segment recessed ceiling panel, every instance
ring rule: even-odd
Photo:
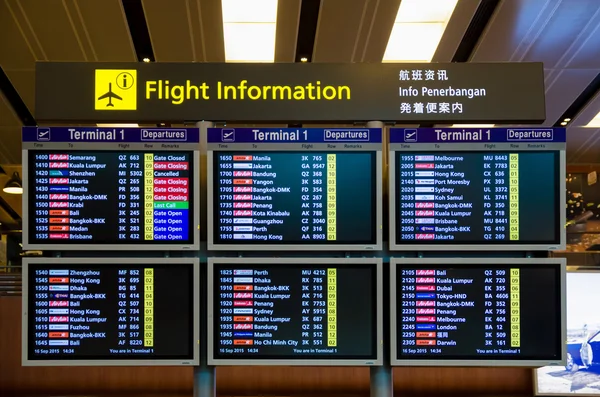
[[[580,70],[566,69],[564,70],[555,70],[551,78],[546,77],[546,121],[545,125],[553,125],[562,115],[565,111],[578,97],[581,93],[592,81],[599,71],[586,69]],[[548,76],[548,70],[546,70],[546,76]]]
[[[567,131],[567,163],[574,163],[583,164],[588,163],[600,163],[600,129],[594,128],[570,127]]]
[[[9,6],[9,3],[5,1],[0,1],[0,66],[5,70],[12,70],[17,69],[32,68],[35,60],[34,56],[27,43],[13,15],[13,9],[14,5]]]
[[[276,40],[275,43],[275,62],[295,62],[296,47],[300,14],[301,0],[281,0],[278,2],[277,13]]]
[[[27,25],[22,28],[31,27],[34,39],[38,42],[48,60],[53,61],[85,61],[84,50],[80,42],[84,38],[76,32],[73,22],[73,18],[79,17],[68,12],[65,2],[58,0],[22,0],[18,2],[22,7]],[[110,23],[106,23],[106,29],[110,29]]]
[[[370,1],[327,0],[321,2],[321,6],[318,23],[313,56],[313,62],[335,63],[336,62],[351,62],[355,44],[359,34],[363,34],[361,29],[368,29],[369,21],[363,21],[363,15],[367,6]]]
[[[202,37],[193,37],[191,25],[199,23],[199,14],[196,12],[193,16],[191,12],[189,1],[185,0],[181,1],[170,1],[168,7],[165,7],[165,0],[143,0],[143,6],[155,56],[156,61],[163,62],[190,62],[199,61],[198,56],[202,56],[202,54],[196,54],[195,51],[194,41],[199,40],[201,41]]]
[[[520,48],[526,49],[536,38],[543,23],[552,13],[556,0],[510,0],[501,1],[487,28],[484,32],[472,57],[471,62],[493,62],[520,61],[515,56]]]
[[[400,4],[400,0],[391,0],[387,1],[370,1],[365,9],[360,33],[355,46],[353,62],[381,62],[383,58]]]
[[[577,52],[579,46],[588,38],[590,23],[597,29],[598,21],[596,17],[599,13],[600,7],[598,0],[564,0],[558,2],[558,6],[552,12],[543,27],[529,35],[534,39],[529,45],[520,61],[543,62],[546,68],[555,68],[568,52]]]
[[[90,60],[113,62],[129,62],[137,60],[122,5],[120,0],[77,0],[74,4],[74,8],[79,16],[85,30],[84,37],[84,41],[89,43],[91,55]],[[109,25],[106,21],[110,21]]]

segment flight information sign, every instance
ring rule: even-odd
[[[392,128],[390,135],[390,249],[395,250],[551,250],[564,249],[566,241],[564,205],[565,201],[565,151],[566,133],[564,128],[513,129],[495,128],[448,128],[396,129]]]
[[[25,249],[81,250],[98,249],[123,250],[170,250],[199,249],[199,188],[197,183],[199,158],[199,129],[154,129],[132,128],[69,127],[51,128],[23,127],[24,186],[23,211],[25,215],[23,239]]]
[[[209,258],[208,279],[209,334],[208,339],[209,364],[238,365],[380,365],[382,358],[382,259],[370,258],[345,258],[341,259],[305,258],[284,259],[280,258]]]
[[[199,259],[169,258],[136,259],[128,258],[31,258],[24,261],[23,289],[23,364],[32,366],[75,365],[197,365],[199,358],[198,344],[199,334]]]
[[[297,250],[373,250],[381,248],[382,225],[381,204],[382,166],[381,162],[382,132],[380,128],[335,129],[299,128],[273,129],[255,128],[229,129],[209,128],[208,133],[208,248],[214,250]]]
[[[566,259],[533,259],[511,258],[496,259],[472,258],[455,258],[417,259],[391,259],[392,339],[392,365],[416,365],[531,366],[560,365],[566,358],[564,343],[566,339],[565,295]]]

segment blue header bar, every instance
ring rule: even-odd
[[[199,128],[125,128],[91,127],[22,127],[22,142],[69,142],[74,143],[93,142],[118,143],[122,142],[127,143],[199,143]]]
[[[333,143],[338,142],[342,143],[346,142],[350,143],[382,143],[382,129],[378,128],[351,128],[347,129],[337,128],[328,129],[316,128],[208,128],[208,143]]]
[[[410,143],[414,144],[425,143],[438,143],[442,144],[463,143],[516,143],[520,142],[527,143],[566,143],[566,128],[414,128],[410,129],[398,128],[390,128],[390,143]]]

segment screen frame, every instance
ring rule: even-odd
[[[190,234],[193,240],[193,244],[106,244],[100,243],[78,244],[70,244],[66,243],[56,244],[39,244],[29,243],[29,183],[29,152],[35,152],[38,150],[28,149],[22,149],[22,184],[24,192],[22,196],[22,211],[23,215],[22,230],[22,239],[23,249],[28,250],[84,251],[97,250],[122,251],[196,251],[200,249],[200,186],[201,182],[200,173],[200,151],[187,149],[185,150],[174,150],[192,152],[192,157],[194,164],[194,175],[193,179],[194,183],[192,200],[190,200],[190,207],[193,211],[192,225],[190,225]],[[116,152],[116,149],[70,149],[66,148],[62,149],[49,149],[43,148],[44,151],[51,150],[82,151]],[[154,152],[166,152],[170,150],[138,149],[131,151],[138,151],[151,150]],[[125,149],[124,153],[129,152]]]
[[[36,258],[24,258],[22,272],[22,320],[21,324],[22,343],[21,366],[69,366],[192,366],[200,364],[200,274],[200,262],[198,258],[50,258],[38,257]],[[36,263],[55,265],[86,264],[94,265],[111,264],[119,261],[125,265],[178,264],[190,264],[193,268],[192,308],[193,312],[192,347],[193,358],[188,360],[166,359],[158,359],[120,360],[116,359],[106,360],[73,359],[57,360],[30,360],[28,356],[28,317],[29,265]]]
[[[538,372],[538,368],[532,368],[533,378],[533,392],[534,396],[569,396],[571,395],[585,397],[595,397],[600,396],[600,391],[594,394],[588,393],[539,393]],[[567,278],[569,273],[591,273],[600,274],[600,268],[591,266],[567,266],[566,273]],[[565,361],[566,359],[566,342],[567,337],[566,336],[562,339],[566,341],[564,343],[565,349]],[[565,305],[566,307],[567,295],[564,300],[565,300]],[[568,328],[565,320],[565,329]]]
[[[307,250],[314,251],[376,251],[382,249],[383,229],[383,215],[382,211],[383,201],[383,173],[382,150],[365,150],[360,152],[375,152],[375,164],[376,170],[375,174],[376,182],[375,186],[376,190],[375,199],[375,244],[366,245],[362,244],[253,244],[214,244],[214,224],[215,220],[213,216],[214,206],[215,205],[212,193],[214,186],[214,171],[213,167],[214,157],[214,152],[220,152],[215,150],[207,150],[207,190],[209,193],[207,196],[207,238],[208,250],[247,251],[303,251]],[[283,148],[278,150],[268,149],[261,149],[260,152],[276,152],[297,151],[297,148]],[[337,152],[352,153],[352,151],[348,151],[334,150]],[[233,149],[229,151],[237,151],[244,152],[249,150],[237,150]],[[312,151],[306,151],[307,154]]]
[[[405,265],[461,265],[470,264],[509,265],[513,264],[544,265],[552,264],[559,267],[560,281],[560,332],[562,341],[566,340],[566,258],[561,258],[390,258],[390,348],[391,366],[440,366],[445,367],[452,366],[475,367],[536,367],[552,365],[564,365],[566,361],[566,346],[563,342],[561,349],[561,359],[552,361],[546,360],[497,360],[491,359],[471,360],[463,359],[459,360],[453,359],[445,360],[441,357],[436,359],[399,359],[397,352],[397,287],[396,283],[397,269]]]
[[[389,176],[388,181],[389,203],[389,250],[392,251],[547,251],[562,250],[566,249],[566,214],[561,204],[566,202],[566,154],[565,150],[546,150],[549,152],[558,152],[559,181],[558,186],[559,191],[557,207],[559,208],[559,216],[557,220],[559,229],[559,244],[504,244],[500,243],[496,244],[452,244],[448,243],[398,244],[396,240],[397,223],[396,176],[397,178],[396,165],[396,152],[413,153],[431,151],[423,148],[423,150],[408,150],[404,151],[394,150],[389,150]],[[445,150],[437,149],[440,153],[445,152],[449,153],[462,152],[480,152],[483,150],[460,150],[449,148]],[[528,150],[519,150],[519,152],[526,152],[535,153],[538,151]],[[496,150],[489,153],[504,152],[507,150]]]
[[[383,366],[383,262],[381,258],[260,258],[218,258],[208,258],[207,283],[207,365],[226,366],[264,366],[271,365],[294,366]],[[307,263],[319,265],[348,264],[374,264],[376,271],[376,337],[379,343],[376,343],[376,360],[350,359],[337,359],[333,358],[321,359],[227,359],[214,359],[214,302],[213,298],[214,288],[213,282],[215,264],[242,265],[259,264],[280,265],[293,264],[305,264]]]

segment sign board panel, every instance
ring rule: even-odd
[[[390,133],[390,250],[563,250],[566,242],[565,229],[565,129],[559,128],[506,129],[500,128],[482,129],[478,128],[456,129],[451,128],[409,129],[391,128]]]
[[[566,288],[566,258],[391,258],[391,364],[402,366],[515,366],[527,367],[565,364],[566,314],[565,302]]]
[[[286,122],[290,121],[311,122],[393,121],[404,122],[470,122],[539,123],[545,121],[544,76],[542,63],[489,63],[325,64],[301,64],[289,63],[267,64],[190,63],[42,63],[36,63],[36,119],[40,121],[98,122],[103,121],[155,122],[204,120],[238,122]]]
[[[25,249],[80,250],[100,249],[113,250],[178,250],[199,249],[199,188],[198,184],[199,144],[199,130],[194,128],[165,129],[73,127],[23,127],[23,212],[25,216],[23,228],[23,244]]]
[[[335,129],[288,129],[240,128],[231,129],[209,128],[208,133],[208,249],[213,250],[368,250],[381,249],[382,229],[381,203],[382,199],[382,130],[377,128]]]
[[[198,365],[199,355],[199,260],[194,258],[42,258],[24,258],[23,284],[22,363],[27,366],[101,366]]]
[[[356,365],[381,365],[383,349],[382,342],[382,260],[377,258],[208,258],[208,365]]]

